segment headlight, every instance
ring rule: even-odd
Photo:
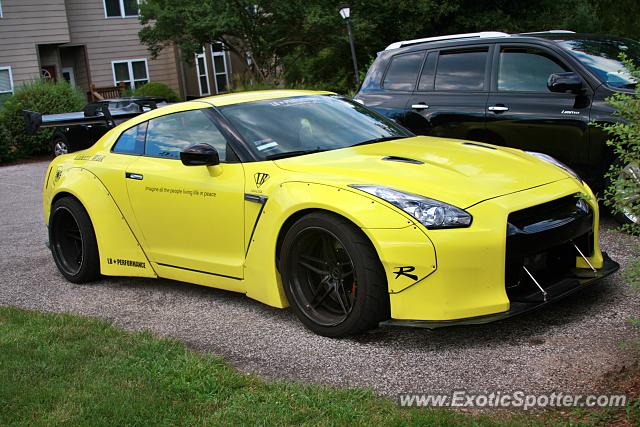
[[[574,171],[570,168],[561,162],[549,155],[537,152],[525,151],[527,153],[547,162],[552,164],[562,169],[571,175],[579,181],[579,182],[583,182],[579,175]]]
[[[351,185],[349,186],[368,193],[386,201],[408,213],[426,227],[430,229],[468,227],[472,221],[472,216],[465,211],[457,207],[432,199],[412,194],[402,192],[388,187],[369,185]]]

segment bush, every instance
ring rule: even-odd
[[[179,102],[180,99],[173,89],[163,83],[155,82],[150,82],[134,90],[133,95],[138,96],[155,96],[162,97],[168,101],[166,102]]]
[[[636,86],[636,91],[634,95],[618,93],[606,100],[616,109],[616,115],[621,119],[618,123],[602,126],[613,138],[606,142],[613,147],[617,160],[610,170],[607,176],[611,183],[605,193],[605,203],[617,213],[627,212],[640,218],[640,180],[632,175],[640,173],[640,86]],[[640,82],[640,69],[630,61],[623,57],[624,62],[635,78]],[[640,224],[630,224],[623,227],[633,234],[640,234]],[[624,168],[631,169],[631,173],[625,173]]]
[[[86,102],[85,97],[79,89],[70,85],[65,81],[56,83],[46,80],[37,80],[19,87],[4,103],[0,109],[0,162],[4,162],[50,152],[50,142],[54,129],[43,129],[33,136],[26,133],[24,120],[21,111],[25,109],[47,114],[54,114],[81,110]]]

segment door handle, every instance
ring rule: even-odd
[[[489,111],[498,112],[502,112],[509,111],[509,108],[503,105],[496,105],[494,106],[489,106],[488,109]]]
[[[417,103],[419,104],[414,104],[410,107],[413,109],[417,110],[428,109],[429,107],[430,106],[424,103]]]
[[[124,176],[128,179],[139,180],[143,180],[143,176],[142,174],[126,172]]]

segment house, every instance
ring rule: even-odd
[[[234,70],[242,72],[244,65],[243,59],[223,49],[221,44],[207,45],[190,63],[182,58],[179,49],[172,47],[164,48],[155,60],[137,38],[140,28],[138,0],[0,0],[0,94],[13,92],[15,88],[40,76],[55,79],[65,79],[88,93],[93,88],[123,86],[134,89],[149,81],[163,82],[173,89],[184,99],[227,92],[232,87]]]

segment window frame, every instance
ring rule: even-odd
[[[9,75],[10,90],[8,91],[0,91],[0,94],[6,94],[8,93],[13,94],[15,89],[12,73],[12,67],[10,66],[0,66],[0,71],[8,71]]]
[[[148,63],[147,58],[138,58],[136,59],[112,60],[111,63],[114,86],[118,86],[119,83],[116,77],[115,64],[124,63],[128,63],[129,80],[122,80],[119,82],[131,82],[131,89],[135,90],[136,86],[132,63],[135,62],[145,62],[146,79],[145,79],[147,83],[151,81],[149,71]],[[143,80],[142,78],[137,80]]]
[[[207,59],[206,52],[203,46],[202,53],[195,53],[195,65],[199,91],[200,96],[207,96],[211,95],[211,87],[209,77]],[[208,91],[203,93],[201,81],[201,77],[205,77],[207,82],[207,87]],[[198,61],[201,57],[203,60],[205,74],[200,74],[199,68]]]
[[[227,50],[222,42],[216,42],[222,46],[222,51],[214,51],[214,43],[211,44],[210,48],[212,59],[213,78],[215,86],[216,94],[225,93],[229,93],[231,88],[230,89],[229,74],[229,65],[227,59]],[[224,73],[219,72],[216,70],[215,57],[218,56],[222,56],[225,70]],[[219,90],[217,78],[220,75],[225,75],[227,90],[223,92]]]
[[[107,10],[107,6],[106,4],[107,0],[103,0],[103,6],[105,19],[117,19],[134,18],[138,18],[140,15],[140,11],[139,7],[136,15],[125,15],[124,0],[118,0],[120,11],[120,15],[118,16],[108,16]],[[140,4],[140,0],[137,0],[138,7]]]
[[[438,49],[434,71],[434,80],[433,89],[427,92],[440,93],[450,93],[461,94],[465,93],[469,94],[478,93],[489,93],[492,87],[492,70],[494,59],[495,44],[485,44],[474,44],[462,45],[449,48]],[[484,75],[483,88],[478,90],[459,89],[437,90],[436,87],[436,82],[441,55],[444,54],[463,53],[483,50],[486,49],[487,58],[486,56]]]
[[[417,50],[400,53],[392,56],[389,60],[386,67],[385,71],[382,76],[380,83],[380,87],[387,91],[402,93],[412,93],[416,91],[425,62],[429,52],[425,49],[421,50]],[[417,74],[412,89],[408,90],[393,89],[385,86],[385,81],[388,74],[391,68],[393,62],[395,58],[402,56],[411,55],[418,54],[416,53],[421,53],[423,57],[418,68]]]
[[[575,70],[575,68],[557,52],[542,45],[526,43],[497,43],[495,46],[492,60],[491,93],[503,95],[510,94],[532,94],[562,97],[568,95],[564,93],[557,93],[549,91],[512,91],[498,90],[498,84],[500,60],[500,55],[503,48],[511,48],[534,49],[542,51],[552,57],[555,58],[558,63],[565,67],[568,71],[572,71],[578,74],[584,79],[583,74]],[[590,84],[585,80],[585,89],[590,93]]]

